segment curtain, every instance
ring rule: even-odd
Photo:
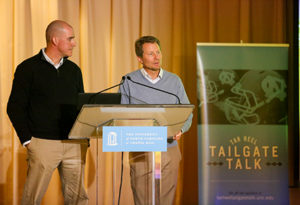
[[[139,68],[134,49],[134,41],[142,35],[153,35],[160,38],[163,56],[163,68],[180,76],[192,104],[197,105],[196,82],[196,42],[223,42],[260,43],[288,43],[287,34],[287,1],[281,0],[114,0],[0,0],[0,79],[0,204],[8,205],[13,204],[19,204],[21,197],[26,176],[26,149],[21,146],[6,113],[6,105],[10,94],[14,71],[18,64],[37,53],[40,49],[46,46],[45,39],[45,28],[53,20],[58,19],[65,20],[73,26],[77,43],[71,59],[81,67],[83,75],[85,92],[95,92],[119,83],[123,75]],[[96,199],[101,204],[112,204],[114,200],[111,184],[114,179],[119,180],[119,173],[112,174],[111,169],[120,167],[120,155],[111,153],[97,154],[97,149],[101,151],[101,140],[92,139],[88,154],[85,175],[85,183],[90,199],[90,204],[95,204]],[[179,142],[182,155],[175,200],[174,204],[198,204],[197,151],[197,115],[194,115],[193,124],[191,128]],[[60,189],[60,181],[57,170],[53,176],[42,204],[63,204],[63,199]],[[121,202],[125,204],[132,204],[131,192],[129,181],[124,180]],[[97,180],[101,186],[97,188]]]

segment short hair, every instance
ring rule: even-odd
[[[61,20],[55,20],[53,21],[47,26],[45,34],[46,34],[46,42],[48,43],[50,42],[52,37],[54,34],[55,33],[59,30],[61,30],[65,28],[65,26],[67,26],[71,28],[73,27],[66,22]]]
[[[135,50],[136,54],[138,57],[142,57],[143,55],[143,44],[148,43],[156,43],[159,47],[161,50],[160,44],[160,40],[153,36],[143,36],[141,37],[140,38],[136,40],[135,45]]]

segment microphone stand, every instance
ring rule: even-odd
[[[89,104],[90,104],[93,98],[99,94],[111,89],[121,85],[124,83],[125,77],[126,76],[123,76],[121,81],[122,82],[118,84],[113,86],[100,91],[94,94],[89,98],[88,103]]]
[[[127,79],[132,82],[139,85],[147,87],[152,89],[157,90],[161,92],[162,92],[172,95],[176,97],[180,105],[181,103],[179,97],[176,95],[167,91],[163,90],[153,87],[140,83],[132,80],[130,76],[126,76]]]

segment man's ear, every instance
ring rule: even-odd
[[[141,57],[137,57],[138,61],[142,64],[143,64],[143,61]]]
[[[58,44],[58,38],[56,37],[52,37],[51,41],[53,45],[57,46],[56,45]]]

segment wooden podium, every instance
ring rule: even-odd
[[[195,106],[190,104],[184,105],[173,104],[171,105],[148,105],[150,104],[136,105],[131,104],[129,105],[94,105],[83,105],[83,106],[70,132],[69,137],[71,139],[94,138],[98,140],[102,138],[102,127],[105,126],[167,126],[167,135],[170,139],[179,132],[193,110]],[[151,196],[151,204],[160,204],[160,200],[161,160],[161,152],[152,152],[152,178],[151,183],[152,188],[149,192],[149,196]],[[98,180],[98,147],[97,145],[96,170],[96,177]],[[115,193],[113,193],[113,204],[117,204],[115,202]],[[117,187],[118,185],[114,181],[112,187]],[[98,190],[99,185],[97,179],[96,189]],[[98,204],[98,199],[96,195],[96,204]]]

